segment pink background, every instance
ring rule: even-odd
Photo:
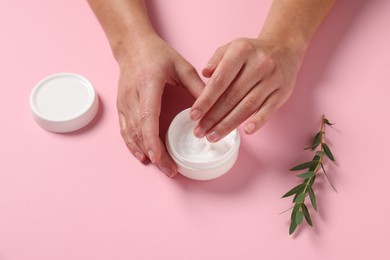
[[[243,136],[238,162],[229,173],[218,179],[207,182],[192,181],[181,176],[171,180],[151,165],[142,165],[130,155],[120,137],[115,104],[118,70],[103,32],[85,1],[0,1],[0,68],[2,81],[0,91],[0,260],[32,259],[36,260],[63,259],[384,259],[390,259],[389,235],[390,229],[389,161],[390,35],[390,0],[341,0],[314,39],[300,74],[293,96],[262,130],[253,136]],[[255,37],[262,26],[271,2],[250,0],[235,1],[215,0],[182,1],[178,0],[148,0],[153,20],[162,36],[200,71],[216,48],[240,36]],[[82,131],[70,134],[53,134],[40,129],[32,119],[29,109],[29,95],[34,85],[44,77],[57,72],[74,72],[85,76],[93,83],[101,99],[101,109],[94,123]],[[327,164],[328,171],[339,193],[335,193],[321,176],[316,185],[319,212],[312,214],[314,228],[304,225],[292,238],[288,234],[289,213],[278,215],[290,206],[290,199],[280,199],[281,195],[299,182],[288,168],[311,158],[311,153],[302,150],[309,143],[313,133],[317,131],[322,113],[337,124],[327,135],[337,161],[336,165]],[[170,88],[166,91],[161,122],[163,133],[175,113],[191,105],[192,99],[182,91]]]

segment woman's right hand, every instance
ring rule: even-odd
[[[199,95],[205,85],[192,65],[173,49],[156,34],[151,34],[138,39],[134,39],[131,43],[123,44],[120,52],[115,53],[116,58],[120,67],[120,74],[117,98],[117,105],[121,134],[125,143],[132,154],[139,160],[143,162],[148,158],[160,168],[164,173],[170,177],[174,177],[177,172],[177,167],[167,152],[165,147],[159,137],[159,118],[161,107],[161,101],[164,88],[166,84],[183,87],[187,89],[196,99]]]

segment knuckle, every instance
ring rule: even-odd
[[[186,74],[193,76],[195,76],[197,73],[196,69],[191,65],[187,65],[189,66],[186,66],[185,71]]]
[[[267,53],[263,53],[260,57],[258,63],[259,64],[262,66],[268,67],[269,68],[273,68],[275,65],[276,64],[274,59],[271,54]]]
[[[141,131],[137,129],[133,128],[128,132],[128,133],[131,140],[132,140],[137,143],[138,141],[142,136]]]
[[[123,113],[124,115],[126,112],[131,110],[131,106],[129,106],[129,102],[130,104],[131,100],[134,100],[134,94],[136,94],[136,92],[130,90],[133,86],[129,87],[124,89],[119,87],[119,91],[118,89],[116,100],[116,106],[118,111]]]
[[[217,55],[223,53],[225,49],[225,46],[220,46],[222,47],[218,47],[214,53],[214,55]]]
[[[150,134],[145,134],[143,137],[144,143],[146,147],[150,147],[154,140],[153,136]]]
[[[231,91],[229,94],[226,95],[226,105],[230,107],[232,107],[236,106],[239,101],[240,101],[240,97],[241,97],[238,91],[236,90]]]
[[[135,83],[134,85],[141,89],[142,89],[149,84],[148,83],[156,79],[160,79],[165,78],[165,74],[168,70],[168,65],[164,64],[160,64],[154,63],[145,68],[138,72],[136,77],[135,78]]]
[[[228,134],[239,126],[239,124],[237,121],[227,120],[223,120],[213,127],[213,131],[214,130],[219,133],[221,139],[225,137]]]
[[[139,114],[139,118],[141,123],[144,123],[150,120],[152,115],[150,110],[148,109],[142,109]]]
[[[125,142],[127,148],[134,154],[136,149],[135,148],[135,144],[133,142],[129,141],[130,142]]]
[[[220,137],[220,139],[224,138],[227,134],[233,130],[231,123],[224,122],[220,122],[217,126],[214,127],[214,130],[219,133]]]
[[[238,38],[232,41],[232,45],[233,45],[238,48],[243,46],[243,44],[244,46],[246,42],[245,38]]]
[[[264,114],[262,113],[258,113],[254,119],[253,121],[257,124],[255,125],[261,126],[265,123],[266,119],[264,118],[266,118]]]
[[[225,87],[226,83],[226,77],[220,73],[217,73],[213,74],[212,80],[213,86],[217,89],[223,89]]]
[[[207,108],[207,109],[212,107],[213,105],[213,100],[208,96],[205,97],[201,100],[200,100],[198,104],[200,106],[198,107],[206,108]]]
[[[239,38],[241,39],[238,39],[233,42],[233,46],[235,49],[237,53],[237,55],[242,56],[246,56],[252,53],[255,49],[255,47],[253,43],[244,38]]]
[[[245,113],[250,114],[248,113],[252,113],[257,110],[257,105],[255,101],[251,99],[247,99],[249,100],[244,101],[242,105],[242,109]]]
[[[131,141],[136,143],[139,139],[140,136],[139,131],[133,128],[121,128],[120,131],[120,133],[123,139],[125,140],[126,144],[130,142]]]
[[[279,97],[272,100],[273,101],[268,101],[266,105],[265,112],[266,117],[269,117],[274,113],[287,101],[288,97],[281,97],[279,94]]]

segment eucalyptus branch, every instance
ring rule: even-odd
[[[296,176],[303,179],[302,183],[296,186],[281,197],[284,198],[294,195],[293,202],[294,206],[292,207],[291,220],[289,230],[289,235],[293,234],[297,227],[297,226],[301,224],[304,217],[309,225],[313,226],[309,211],[305,203],[306,197],[308,193],[313,209],[317,212],[317,206],[316,197],[313,189],[313,185],[320,170],[324,173],[325,177],[333,189],[337,192],[334,186],[330,181],[324,167],[324,158],[326,157],[332,161],[335,160],[333,155],[329,147],[325,142],[325,127],[333,125],[324,115],[322,115],[321,126],[320,130],[313,138],[311,146],[304,149],[306,150],[310,150],[316,153],[311,161],[302,163],[290,169],[290,171],[296,171],[305,170],[307,171]]]

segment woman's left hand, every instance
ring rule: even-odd
[[[292,50],[286,47],[259,39],[240,38],[218,48],[201,73],[209,80],[201,94],[191,108],[190,116],[192,120],[200,120],[194,130],[194,135],[200,138],[204,136],[211,142],[217,142],[249,118],[244,129],[247,134],[251,134],[257,131],[287,100],[291,94],[303,57],[303,52]]]

